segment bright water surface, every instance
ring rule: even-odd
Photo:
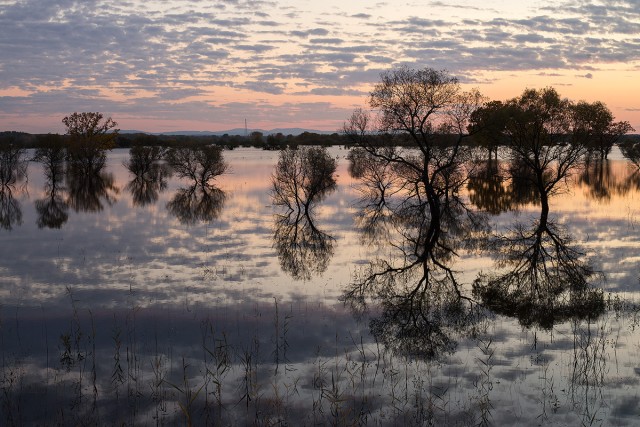
[[[550,217],[570,235],[572,245],[584,252],[598,272],[589,282],[604,297],[604,314],[564,312],[548,323],[527,321],[483,307],[471,291],[477,276],[496,272],[492,250],[460,250],[449,262],[463,293],[477,310],[472,321],[450,321],[452,317],[437,317],[438,329],[416,336],[384,323],[390,320],[379,294],[371,300],[366,312],[355,311],[342,297],[372,264],[397,257],[397,247],[368,239],[358,230],[359,182],[348,174],[347,150],[333,147],[329,152],[338,159],[337,189],[314,207],[313,222],[322,239],[302,246],[277,219],[282,210],[272,205],[271,179],[279,153],[246,148],[223,152],[230,169],[215,182],[224,195],[201,205],[180,203],[176,198],[189,183],[174,177],[147,202],[133,197],[130,174],[123,164],[129,157],[128,149],[110,152],[106,171],[114,180],[98,187],[100,195],[84,194],[70,201],[67,188],[58,194],[69,203],[67,220],[50,229],[35,206],[48,198],[41,164],[30,163],[28,177],[3,198],[0,238],[0,342],[2,362],[0,374],[0,425],[393,425],[638,425],[640,421],[640,323],[638,302],[640,246],[640,194],[627,161],[615,153],[605,172],[569,181],[569,189],[550,198]],[[485,217],[494,235],[539,217],[540,208],[533,203],[513,211]],[[384,332],[374,337],[370,331],[375,327]]]

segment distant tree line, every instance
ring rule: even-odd
[[[203,145],[218,145],[228,149],[243,147],[251,147],[269,150],[278,150],[288,148],[294,148],[298,146],[326,146],[349,145],[349,139],[341,133],[321,134],[310,132],[304,132],[297,135],[277,133],[264,135],[260,132],[254,132],[246,136],[225,134],[221,135],[170,135],[139,133],[119,133],[113,132],[112,148],[129,148],[133,146],[155,146],[170,147],[186,145],[194,146]],[[37,148],[47,139],[49,134],[33,134],[22,132],[6,131],[0,133],[0,145],[12,144],[25,148]],[[64,143],[71,142],[73,136],[69,134],[59,135]]]

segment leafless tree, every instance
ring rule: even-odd
[[[213,145],[204,145],[202,146],[183,146],[171,148],[166,154],[166,160],[169,165],[179,177],[188,179],[201,186],[205,187],[211,184],[215,179],[226,171],[228,166],[224,160],[222,147]]]

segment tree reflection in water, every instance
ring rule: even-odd
[[[275,215],[274,228],[274,245],[277,252],[282,270],[297,280],[309,280],[315,275],[320,275],[325,271],[334,252],[334,238],[316,227],[312,215],[297,210]]]
[[[359,209],[355,216],[356,225],[360,232],[364,244],[370,244],[379,239],[386,241],[389,237],[386,232],[390,229],[390,223],[394,215],[393,211],[389,206],[402,187],[398,176],[393,171],[392,165],[387,162],[380,161],[363,149],[359,148],[353,148],[347,157],[350,161],[349,170],[352,177],[361,181],[357,188],[361,195],[357,203]],[[392,149],[384,149],[389,151]]]
[[[543,209],[538,220],[529,228],[518,223],[509,234],[497,238],[494,244],[499,257],[497,268],[507,268],[506,273],[481,275],[474,284],[474,293],[487,307],[500,314],[518,318],[521,323],[526,326],[537,325],[547,329],[558,323],[573,318],[595,318],[604,312],[604,299],[601,291],[590,287],[590,280],[597,276],[590,264],[584,260],[584,254],[572,246],[570,238],[564,229],[548,219],[548,213]]]
[[[226,193],[213,184],[215,179],[226,171],[228,165],[224,160],[221,147],[210,145],[204,146],[183,146],[170,149],[165,156],[170,167],[179,177],[189,179],[192,184],[188,187],[179,189],[166,206],[169,213],[177,217],[180,222],[187,225],[193,225],[199,222],[208,222],[217,219],[221,213],[226,199]]]
[[[513,207],[511,195],[513,195],[504,184],[506,180],[502,173],[498,159],[492,159],[477,161],[469,174],[467,186],[470,202],[479,209],[495,215],[511,210]]]
[[[334,238],[316,227],[314,220],[314,207],[337,188],[335,178],[336,162],[323,147],[303,147],[297,150],[289,149],[282,151],[272,178],[272,202],[274,206],[287,208],[285,214],[275,214],[274,227],[274,245],[279,257],[281,268],[297,280],[309,280],[315,274],[321,274],[325,271],[334,252]]]
[[[431,360],[455,350],[457,335],[472,333],[481,313],[477,306],[461,292],[461,286],[451,265],[460,250],[473,250],[487,230],[486,217],[468,209],[459,195],[459,191],[466,181],[461,167],[449,169],[445,175],[428,182],[423,181],[424,175],[409,173],[405,165],[391,163],[377,153],[368,155],[361,152],[351,156],[352,162],[362,162],[350,169],[360,171],[360,191],[362,195],[359,205],[358,223],[366,240],[383,248],[395,248],[389,258],[379,258],[362,270],[341,297],[359,314],[364,313],[371,298],[380,303],[382,314],[370,321],[370,328],[375,338],[399,354]],[[412,164],[417,165],[421,163],[419,155]]]
[[[60,228],[68,221],[68,212],[69,206],[64,199],[64,193],[66,189],[64,185],[65,165],[65,149],[62,137],[56,134],[49,134],[40,138],[38,147],[35,152],[33,160],[42,164],[46,181],[44,189],[46,194],[44,198],[35,201],[35,207],[38,214],[37,224],[39,228]]]
[[[131,147],[129,161],[125,163],[125,166],[134,177],[127,185],[126,188],[132,195],[134,206],[144,206],[158,201],[159,193],[167,188],[167,181],[172,173],[171,169],[167,164],[163,162],[164,148],[157,146],[145,146],[139,145]]]
[[[26,180],[28,163],[26,159],[26,150],[13,143],[12,141],[0,141],[0,227],[6,230],[11,230],[13,226],[22,224],[22,210],[19,201],[16,200],[13,193],[19,188],[15,187],[21,182]]]
[[[182,224],[189,225],[193,225],[199,222],[209,222],[218,218],[222,211],[226,198],[225,192],[218,188],[212,185],[203,185],[195,184],[189,187],[178,189],[172,200],[168,202],[166,206],[169,213],[175,216]]]
[[[22,210],[19,201],[14,198],[11,187],[7,186],[0,186],[0,227],[6,230],[11,230],[14,225],[22,225]]]
[[[589,161],[579,175],[579,183],[586,186],[589,190],[589,196],[593,199],[600,201],[609,201],[614,194],[626,192],[623,184],[616,180],[615,176],[612,172],[609,159],[594,159]]]
[[[39,228],[60,228],[67,222],[69,205],[64,199],[64,194],[65,188],[64,186],[63,175],[53,175],[48,177],[45,186],[46,197],[35,201],[35,207],[38,214],[37,224]]]
[[[67,204],[77,212],[98,212],[104,210],[104,203],[111,205],[117,201],[116,197],[120,190],[115,184],[113,175],[104,171],[102,166],[91,170],[87,173],[87,168],[77,168],[72,164],[68,164],[66,175],[68,193]]]

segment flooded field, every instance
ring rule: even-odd
[[[469,162],[465,176],[450,178],[455,183],[437,196],[443,201],[436,230],[423,202],[414,202],[388,171],[378,168],[355,170],[347,149],[333,147],[328,152],[337,163],[334,182],[325,182],[322,190],[302,200],[287,198],[293,172],[279,168],[280,152],[243,148],[222,152],[229,168],[206,187],[159,168],[151,180],[140,180],[131,172],[129,150],[111,150],[105,168],[96,177],[72,176],[53,182],[41,163],[29,162],[27,173],[0,193],[0,425],[637,425],[640,421],[640,272],[640,179],[619,152],[576,172],[548,193],[534,193],[513,174],[510,180],[495,179],[517,168],[502,162]]]

